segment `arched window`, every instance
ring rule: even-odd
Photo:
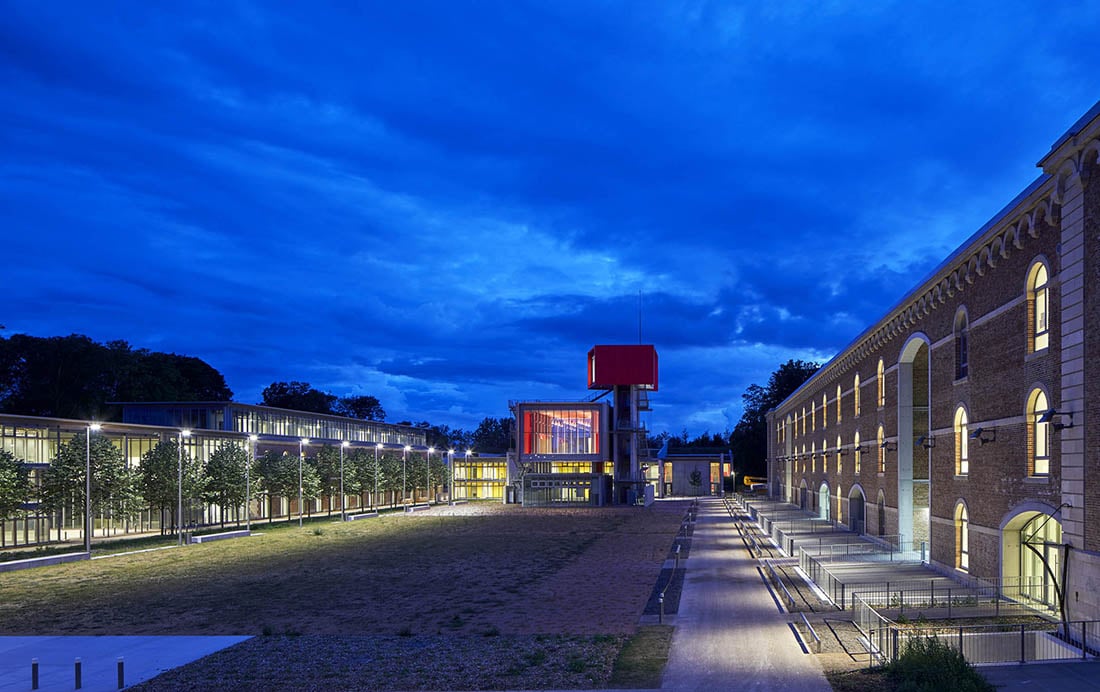
[[[840,423],[842,419],[842,388],[838,383],[837,387],[836,398],[836,419],[837,423]]]
[[[811,473],[816,473],[816,443],[811,443],[811,449],[810,453],[811,459]]]
[[[884,368],[884,362],[880,357],[877,367],[877,407],[881,408],[885,407],[886,400],[885,391]]]
[[[860,415],[860,379],[858,373],[854,377],[853,391],[854,401],[854,416],[857,417]]]
[[[827,420],[828,416],[827,407],[827,394],[822,394],[822,413],[823,429],[827,428]]]
[[[886,452],[885,445],[885,439],[884,428],[880,425],[877,432],[877,442],[876,446],[878,463],[878,473],[884,473],[886,467],[885,456]]]
[[[1041,389],[1035,388],[1029,396],[1026,418],[1028,427],[1028,476],[1045,476],[1050,474],[1050,422],[1042,420],[1044,414],[1048,409],[1048,401],[1045,393]]]
[[[955,319],[954,329],[955,349],[955,379],[961,379],[968,377],[968,344],[969,340],[967,315],[965,310],[960,309]]]
[[[860,436],[858,431],[854,433],[854,438],[853,442],[854,446],[854,473],[858,475],[861,470],[861,456],[862,454],[860,446]]]
[[[810,406],[811,412],[811,432],[816,431],[816,407],[812,402]]]
[[[969,468],[969,446],[968,442],[969,438],[968,423],[967,413],[964,408],[960,406],[956,411],[954,422],[955,448],[955,471],[956,475],[967,475]]]
[[[801,434],[804,435],[806,434],[806,420],[807,416],[805,407],[803,407],[802,412],[802,419]]]
[[[1046,266],[1041,262],[1035,262],[1028,273],[1027,292],[1029,343],[1029,352],[1036,352],[1045,349],[1049,346],[1049,278]]]
[[[835,451],[837,472],[838,476],[842,473],[842,441],[839,435],[836,440],[836,447]]]
[[[955,556],[955,567],[962,571],[968,571],[969,567],[969,527],[968,512],[965,505],[960,501],[956,507],[954,520],[955,528],[956,545]]]

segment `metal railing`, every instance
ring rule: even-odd
[[[1096,659],[1100,645],[1100,621],[1077,621],[1066,624],[1045,622],[1010,624],[943,626],[904,626],[881,616],[872,607],[857,600],[857,623],[864,636],[862,640],[872,665],[893,662],[903,654],[909,642],[919,637],[934,637],[953,649],[960,651],[970,664],[982,664],[1026,663],[1044,661]]]
[[[776,571],[774,566],[771,560],[764,560],[764,568],[772,582],[778,586],[780,596],[788,612],[793,612],[796,607],[795,600],[786,587],[782,579]]]

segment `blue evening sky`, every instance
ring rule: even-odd
[[[850,341],[1039,174],[1034,162],[1100,97],[1100,4],[1089,2],[639,2],[148,2],[0,1],[0,250],[5,334],[75,334],[201,357],[223,373],[239,401],[254,403],[272,380],[304,380],[335,394],[375,394],[393,421],[408,419],[473,429],[484,416],[507,416],[509,399],[584,399],[586,354],[591,345],[639,342],[658,347],[662,382],[647,423],[652,431],[722,432],[740,419],[742,392],[789,358],[825,360]]]

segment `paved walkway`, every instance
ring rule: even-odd
[[[37,657],[39,664],[39,690],[74,690],[74,660],[81,657],[82,690],[86,692],[104,692],[118,689],[117,661],[123,656],[125,685],[130,686],[149,679],[165,671],[188,663],[249,638],[245,636],[42,636],[38,637],[0,637],[0,692],[31,690],[31,660]]]
[[[679,692],[726,689],[775,691],[827,692],[831,689],[815,656],[803,650],[788,623],[788,615],[781,611],[763,580],[756,561],[747,554],[721,498],[701,498],[670,653],[661,689]]]

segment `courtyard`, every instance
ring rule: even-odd
[[[124,555],[8,574],[0,582],[0,635],[252,635],[252,639],[148,682],[141,689],[209,688],[230,689],[476,689],[586,687],[605,685],[624,643],[633,635],[689,503],[661,502],[648,509],[523,509],[495,504],[475,503],[349,522],[315,521],[304,526],[256,525],[254,537]]]

